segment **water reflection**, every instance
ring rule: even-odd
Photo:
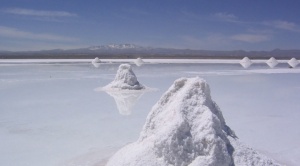
[[[134,90],[136,91],[104,91],[108,94],[113,97],[115,101],[120,114],[123,115],[130,115],[132,112],[133,107],[134,107],[143,94],[147,92],[145,91],[138,91]]]
[[[253,63],[248,57],[244,57],[240,62],[240,63],[245,69],[249,68],[252,64]]]
[[[101,64],[102,63],[96,63],[92,62],[92,63],[95,68],[99,68]]]
[[[96,58],[92,60],[92,63],[95,68],[99,68],[101,61],[97,56]]]
[[[266,60],[267,65],[271,68],[274,68],[277,64],[278,66],[278,61],[273,57],[271,57],[267,62]]]

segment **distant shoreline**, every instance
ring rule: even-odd
[[[203,63],[210,64],[239,64],[241,60],[240,58],[234,59],[173,59],[150,59],[144,58],[146,59],[142,59],[144,63],[148,64],[163,63],[172,63],[176,64],[180,63],[184,63],[193,64],[191,63],[198,64],[205,64]],[[89,59],[4,59],[0,60],[0,64],[16,64],[37,63],[92,63],[93,59]],[[99,59],[101,60],[100,64],[111,63],[135,63],[137,59]],[[251,61],[254,63],[266,63],[266,59],[252,59]],[[289,59],[286,59],[282,60],[278,60],[279,63],[286,63],[290,60]]]
[[[268,59],[272,57],[279,59],[288,59],[295,58],[300,59],[300,49],[288,50],[275,49],[270,51],[252,51],[236,50],[228,51],[206,50],[177,49],[167,48],[155,48],[141,47],[133,45],[115,45],[112,46],[109,45],[105,46],[91,47],[85,48],[64,50],[60,49],[49,50],[33,51],[0,51],[0,59],[93,59],[97,57],[101,59],[134,59],[138,58],[149,59],[241,59],[245,57],[249,57],[251,59]]]
[[[192,55],[0,55],[0,60],[3,59],[93,59],[97,57],[100,59],[135,59],[139,58],[146,59],[225,59],[223,60],[230,59],[241,59],[245,57],[245,56],[212,56]],[[257,56],[259,55],[253,56],[246,56],[251,59],[264,59],[266,60],[272,57],[273,57],[279,60],[282,60],[294,58],[300,59],[300,53],[299,56],[275,55],[267,55]]]

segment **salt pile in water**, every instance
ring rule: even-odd
[[[292,59],[288,61],[288,64],[292,67],[294,68],[300,63],[296,60],[298,59],[293,58]]]
[[[151,89],[139,83],[136,76],[132,70],[131,66],[128,64],[121,64],[119,67],[116,75],[114,81],[113,81],[105,87],[97,88],[96,91],[104,91],[108,94],[113,97],[115,101],[120,114],[123,115],[130,115],[132,112],[132,110],[135,105],[141,96],[145,93],[151,90]]]
[[[97,56],[96,58],[92,60],[92,63],[101,63],[101,61]]]
[[[96,58],[92,60],[92,65],[93,63],[94,67],[98,68],[100,65],[101,61],[97,56]]]
[[[240,62],[241,65],[245,68],[247,68],[251,66],[252,65],[252,61],[247,57],[244,57]]]
[[[137,66],[141,66],[145,63],[141,58],[137,58],[134,62]]]
[[[269,67],[274,68],[277,64],[278,66],[278,61],[273,57],[272,57],[267,61],[265,62],[267,63]]]
[[[109,90],[109,89],[116,90],[138,90],[145,89],[145,86],[139,83],[136,76],[132,70],[131,66],[128,64],[121,64],[119,67],[116,75],[114,81],[111,82],[111,83],[104,87],[104,89]]]
[[[249,165],[264,166],[269,166],[278,165],[274,161],[263,156],[252,149],[245,146],[238,142],[237,138],[234,133],[226,124],[222,114],[215,102],[211,99],[209,85],[202,79],[197,77],[195,78],[181,78],[175,81],[173,85],[168,90],[154,106],[148,116],[145,124],[138,140],[124,147],[120,150],[108,161],[107,166],[231,166],[236,165],[245,166]]]

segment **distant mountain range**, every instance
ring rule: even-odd
[[[184,49],[162,48],[143,47],[132,44],[109,44],[111,45],[92,46],[92,47],[76,49],[70,49],[66,50],[60,49],[47,50],[35,51],[19,51],[15,52],[11,51],[0,51],[0,59],[31,58],[78,58],[82,59],[87,58],[93,58],[98,57],[103,59],[106,58],[139,58],[137,57],[146,58],[213,58],[211,59],[220,58],[241,58],[246,56],[250,58],[266,59],[267,58],[274,57],[278,59],[285,59],[294,57],[296,58],[300,58],[300,50],[285,50],[277,49],[270,51],[245,51],[241,50],[225,51],[201,50]]]

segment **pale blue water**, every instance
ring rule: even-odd
[[[211,88],[212,97],[220,107],[227,123],[236,133],[241,141],[256,149],[290,165],[295,165],[300,162],[300,131],[298,127],[300,123],[300,75],[299,68],[289,70],[287,64],[280,64],[274,69],[270,69],[266,64],[256,64],[245,70],[238,64],[149,64],[138,67],[133,64],[133,69],[141,83],[158,90],[144,93],[135,104],[130,115],[124,115],[117,107],[114,98],[103,92],[95,91],[96,88],[104,86],[113,80],[119,64],[102,64],[97,68],[90,64],[78,63],[76,64],[28,64],[0,65],[0,165],[26,166],[89,165],[99,165],[116,150],[124,145],[137,139],[148,113],[160,97],[177,78],[199,76],[207,80]],[[279,71],[284,68],[285,73],[264,74],[270,71]]]

